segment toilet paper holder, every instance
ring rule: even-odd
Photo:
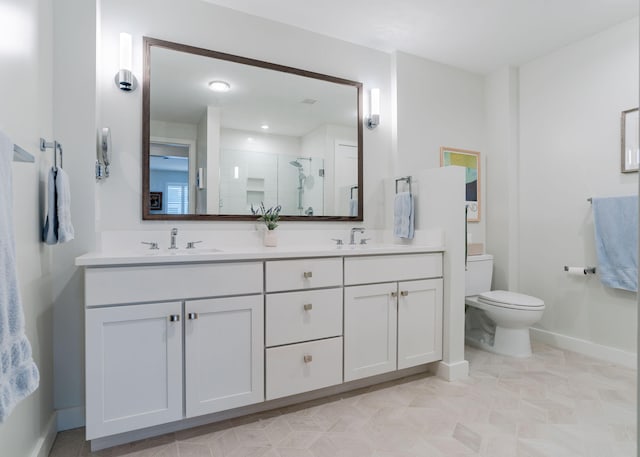
[[[582,269],[584,275],[593,274],[597,273],[596,272],[596,267],[588,267],[590,266],[584,267],[571,267],[564,265],[564,271],[569,273],[570,269],[576,271],[573,269]]]

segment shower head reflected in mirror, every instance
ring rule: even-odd
[[[302,164],[297,160],[292,161],[288,162],[295,167],[296,167],[300,169],[302,168]]]

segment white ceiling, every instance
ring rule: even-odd
[[[211,3],[386,52],[398,50],[478,73],[487,73],[508,64],[518,65],[639,15],[639,0],[320,0],[203,0]]]

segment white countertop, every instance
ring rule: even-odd
[[[343,246],[311,245],[268,247],[250,247],[246,248],[232,247],[228,248],[206,247],[199,247],[192,249],[162,250],[143,250],[129,251],[91,252],[75,258],[75,265],[89,267],[152,264],[174,264],[204,262],[231,261],[320,257],[353,256],[389,254],[425,253],[444,252],[444,246],[432,246],[389,244],[373,244],[369,245]]]

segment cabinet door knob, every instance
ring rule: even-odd
[[[313,306],[311,303],[307,303],[309,304],[304,304],[303,307],[305,311],[309,311],[312,310]]]
[[[179,322],[180,320],[180,315],[176,314],[174,314],[169,316],[169,321],[172,322]]]
[[[304,355],[303,358],[304,363],[309,363],[313,361],[312,355]]]
[[[391,292],[391,296],[392,298],[396,298],[398,294],[396,293],[398,292]]]
[[[400,295],[404,297],[408,296],[409,292],[407,291],[402,291],[401,290]]]
[[[303,277],[306,279],[312,278],[313,275],[311,271],[308,271],[303,273]]]
[[[188,319],[190,320],[194,320],[198,319],[198,315],[199,314],[191,312],[193,313],[188,313]]]

